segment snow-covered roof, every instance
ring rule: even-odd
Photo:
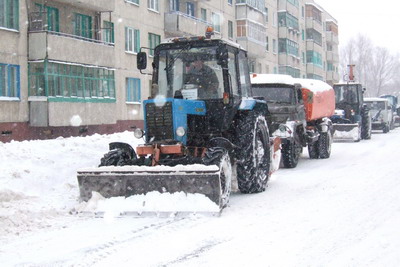
[[[304,89],[305,88],[306,88],[314,92],[322,91],[333,90],[332,86],[320,80],[312,79],[302,79],[298,78],[300,79],[295,79],[296,83],[300,83]]]
[[[282,84],[293,85],[296,83],[294,78],[293,77],[289,75],[279,74],[252,74],[251,77],[251,83],[254,84]]]
[[[388,102],[388,99],[384,98],[374,97],[368,97],[363,99],[365,100],[363,101],[368,102],[372,102],[376,101],[381,102]]]

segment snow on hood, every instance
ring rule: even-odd
[[[300,79],[296,78],[295,81],[300,84],[303,86],[301,87],[308,89],[313,92],[320,92],[324,91],[333,90],[332,86],[320,80],[312,79]]]
[[[291,76],[290,75],[278,74],[254,74],[252,75],[251,76],[251,83],[254,84],[284,84],[293,85],[296,83],[295,79]]]

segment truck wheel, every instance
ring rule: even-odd
[[[318,159],[319,157],[319,151],[318,146],[319,148],[318,141],[315,142],[310,144],[308,144],[308,149],[309,157],[312,159]]]
[[[242,193],[255,193],[264,191],[268,182],[271,162],[270,155],[270,150],[268,126],[264,116],[258,116],[255,114],[249,114],[240,117],[238,121],[236,137],[238,147],[236,155],[237,155],[237,177],[239,189]]]
[[[286,168],[295,168],[297,165],[300,157],[301,151],[301,147],[294,142],[289,142],[283,145],[282,146],[282,154],[283,166]]]
[[[321,133],[319,138],[317,142],[318,144],[319,156],[321,159],[325,159],[330,157],[331,151],[332,140],[332,136],[330,131],[326,132]]]
[[[232,167],[229,155],[227,150],[223,148],[219,147],[214,147],[212,148],[208,148],[203,159],[203,164],[208,165],[217,165],[220,170],[220,186],[221,184],[220,191],[220,208],[225,207],[229,201],[230,191],[231,193],[232,171]]]
[[[362,109],[362,113],[361,134],[361,138],[364,139],[371,139],[372,122],[371,120],[370,113],[368,110]]]

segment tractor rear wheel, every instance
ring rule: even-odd
[[[362,108],[361,114],[362,118],[361,119],[361,138],[364,139],[371,139],[372,122],[371,119],[369,110],[363,109]]]
[[[271,160],[268,126],[264,116],[255,114],[244,114],[238,120],[237,131],[236,136],[238,148],[236,153],[237,157],[237,177],[239,189],[242,193],[255,193],[264,191],[266,187],[270,174]]]
[[[283,145],[282,146],[282,156],[283,166],[286,168],[294,168],[297,166],[300,156],[302,148],[301,146],[296,144],[296,142],[289,142]]]
[[[318,159],[319,157],[319,151],[318,146],[319,148],[318,141],[313,142],[315,143],[308,144],[308,151],[310,159]]]
[[[322,132],[319,137],[318,142],[319,158],[324,159],[329,158],[331,153],[332,137],[331,132],[329,131],[325,132]]]
[[[208,148],[203,158],[203,164],[208,165],[217,165],[220,170],[220,178],[219,176],[220,182],[220,208],[225,207],[229,201],[229,197],[231,192],[232,174],[232,167],[229,155],[227,150],[223,148],[219,147],[214,147],[212,148]]]

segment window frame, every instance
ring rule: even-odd
[[[150,57],[154,56],[154,51],[155,47],[161,43],[161,35],[159,35],[152,33],[149,32],[148,35],[148,47],[150,48],[149,55]]]
[[[115,42],[114,27],[114,23],[110,21],[103,20],[103,34],[102,38],[104,42],[110,43],[114,44]],[[112,26],[108,28],[107,27],[107,26]]]
[[[92,18],[91,16],[79,13],[74,13],[74,35],[79,36],[85,38],[92,39]],[[79,25],[78,20],[80,20],[80,24]]]
[[[13,30],[19,31],[19,0],[2,0],[3,9],[1,10],[0,8],[0,12],[4,12],[3,13],[0,17],[0,27]]]
[[[4,63],[0,63],[0,99],[3,98],[9,98],[11,99],[16,98],[20,99],[20,81],[21,83],[20,76],[20,65],[8,64]]]
[[[139,52],[140,48],[140,31],[141,30],[126,26],[125,27],[125,52],[130,53],[136,54]]]
[[[148,0],[148,9],[156,12],[159,12],[159,0]]]
[[[126,77],[126,82],[125,84],[126,88],[125,93],[126,91],[125,99],[126,103],[141,104],[141,80],[138,78],[130,77]]]

